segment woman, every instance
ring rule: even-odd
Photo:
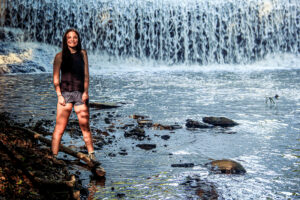
[[[58,100],[57,107],[56,123],[52,138],[52,152],[55,157],[57,156],[61,139],[67,124],[73,106],[78,118],[79,123],[87,149],[89,153],[89,157],[93,160],[95,159],[94,151],[89,123],[88,91],[89,85],[89,76],[87,52],[81,48],[81,42],[79,34],[75,29],[68,29],[63,37],[63,44],[62,51],[55,56],[53,68],[53,81]],[[60,79],[60,74],[61,76],[61,82]]]

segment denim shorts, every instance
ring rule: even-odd
[[[66,103],[71,103],[75,106],[81,105],[85,103],[82,100],[82,95],[83,93],[79,91],[74,91],[72,92],[62,92],[62,96],[64,97]],[[88,99],[86,102],[86,105],[88,105]]]

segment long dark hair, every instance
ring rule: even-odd
[[[72,31],[75,32],[78,38],[78,43],[76,47],[76,53],[80,53],[80,54],[82,57],[81,52],[82,49],[80,36],[77,30],[72,28],[69,28],[65,33],[62,40],[62,64],[65,66],[69,66],[67,65],[71,64],[70,57],[71,53],[68,47],[67,42],[67,34]]]

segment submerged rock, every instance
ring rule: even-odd
[[[191,119],[187,119],[186,122],[186,127],[189,128],[211,128],[212,126],[196,121],[195,121]]]
[[[165,130],[173,130],[182,128],[181,126],[177,124],[171,125],[164,125],[156,123],[152,125],[154,126],[153,127],[154,129]]]
[[[232,127],[238,125],[238,123],[232,120],[225,117],[204,117],[203,120],[204,124],[205,123],[211,124],[215,126],[228,127]]]
[[[137,144],[136,146],[142,149],[146,150],[150,150],[156,148],[156,144]]]
[[[185,182],[180,184],[185,186],[189,189],[187,190],[190,191],[195,192],[193,193],[201,198],[199,199],[212,200],[217,200],[218,198],[218,194],[215,186],[211,183],[205,180],[201,180],[200,177],[196,176],[190,177],[192,176],[188,176]]]
[[[144,119],[149,117],[147,116],[137,115],[133,114],[135,115],[131,115],[130,118],[137,119]]]
[[[126,137],[130,137],[141,140],[145,139],[146,136],[145,133],[144,129],[137,127],[134,128],[129,131],[124,133],[125,138]]]
[[[52,120],[48,120],[43,119],[39,120],[38,120],[35,125],[33,129],[35,131],[41,134],[46,135],[51,135],[53,134],[49,131],[50,127],[53,127],[54,126],[54,122]]]
[[[140,127],[145,127],[143,126],[150,127],[151,127],[153,123],[152,120],[148,120],[142,119],[144,120],[138,120],[137,122]]]
[[[224,160],[215,160],[211,162],[206,164],[207,167],[212,171],[216,173],[229,174],[242,174],[246,173],[246,171],[242,165],[235,161],[227,159],[222,159]]]
[[[92,108],[102,109],[106,109],[117,108],[121,106],[115,103],[111,103],[99,102],[89,102],[89,106]]]
[[[190,167],[194,167],[194,163],[182,163],[178,164],[172,164],[171,167],[182,167],[186,168]]]
[[[160,137],[164,140],[167,140],[171,137],[168,135],[164,135]]]

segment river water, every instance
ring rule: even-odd
[[[85,187],[89,188],[89,194],[83,194],[81,198],[113,199],[199,199],[199,185],[212,186],[221,199],[300,199],[300,150],[299,146],[300,140],[300,46],[299,27],[300,5],[298,0],[228,0],[224,1],[166,0],[117,0],[113,1],[103,0],[13,0],[1,1],[0,18],[0,72],[10,72],[0,75],[0,112],[7,111],[16,115],[18,119],[26,124],[33,124],[41,119],[50,121],[49,132],[53,132],[56,109],[56,96],[52,82],[52,64],[55,54],[60,51],[61,38],[66,28],[75,27],[81,35],[83,47],[88,50],[90,73],[90,101],[119,103],[122,107],[106,110],[97,110],[91,107],[91,124],[95,141],[97,159],[101,162],[107,173],[105,182],[98,182],[90,178],[90,173],[80,168],[73,169]],[[166,125],[179,125],[183,128],[172,131],[144,128],[149,138],[142,141],[124,137],[124,126],[130,124],[136,125],[136,121],[129,116],[135,115],[147,116],[155,123]],[[230,128],[197,129],[191,131],[185,127],[186,119],[200,120],[207,116],[223,116],[235,120],[240,125]],[[223,175],[211,173],[204,165],[213,159],[232,159],[242,164],[248,172],[244,175]],[[62,143],[66,145],[73,145],[78,151],[83,144],[81,137],[74,135],[71,128],[65,132]],[[135,146],[142,143],[156,144],[156,148],[148,152]],[[175,168],[170,165],[181,163],[195,163],[193,168]],[[273,103],[265,100],[276,95],[280,97]],[[100,136],[98,130],[107,131],[109,136]],[[101,137],[109,143],[101,148]],[[72,121],[77,120],[74,111],[71,116]],[[61,153],[60,158],[73,159]],[[165,135],[170,136],[168,140],[161,139]]]
[[[248,65],[219,64],[203,66],[193,65],[183,65],[167,66],[150,63],[141,63],[137,60],[129,60],[125,62],[113,61],[89,52],[90,66],[90,101],[121,103],[121,107],[107,110],[98,110],[91,108],[91,128],[104,131],[112,125],[104,123],[107,116],[112,115],[111,120],[114,125],[114,132],[109,132],[113,142],[96,151],[98,159],[107,172],[105,184],[98,185],[91,181],[89,172],[82,170],[80,176],[85,186],[90,188],[90,196],[99,199],[116,199],[124,194],[124,199],[198,199],[193,185],[183,184],[190,178],[198,178],[208,183],[213,184],[221,199],[299,199],[300,167],[299,169],[300,109],[300,60],[298,55],[290,54],[275,54]],[[52,82],[52,74],[51,63],[57,48],[48,44],[24,43],[11,43],[13,51],[18,46],[29,53],[26,58],[41,64],[46,67],[46,72],[38,72],[23,74],[8,74],[0,76],[0,111],[8,111],[18,116],[20,121],[27,122],[31,117],[34,123],[40,119],[55,120],[56,98]],[[155,123],[167,125],[178,124],[183,128],[172,131],[144,128],[150,139],[141,141],[124,137],[124,129],[118,128],[136,121],[129,116],[135,114],[147,116]],[[185,126],[186,118],[201,121],[204,116],[225,116],[241,124],[236,127],[188,130]],[[232,159],[242,164],[248,172],[244,175],[223,175],[210,173],[204,165],[212,159]],[[66,131],[62,142],[66,145],[74,145],[78,147],[83,145],[81,138],[73,138]],[[156,149],[148,151],[140,149],[135,145],[144,143],[157,144]],[[174,168],[170,165],[179,163],[195,163],[194,168]],[[280,95],[274,104],[265,101],[266,97],[272,97],[276,94]],[[169,135],[171,139],[163,140],[161,135]],[[70,118],[77,119],[74,111]],[[53,131],[53,125],[48,130]],[[128,155],[121,155],[122,151]]]

